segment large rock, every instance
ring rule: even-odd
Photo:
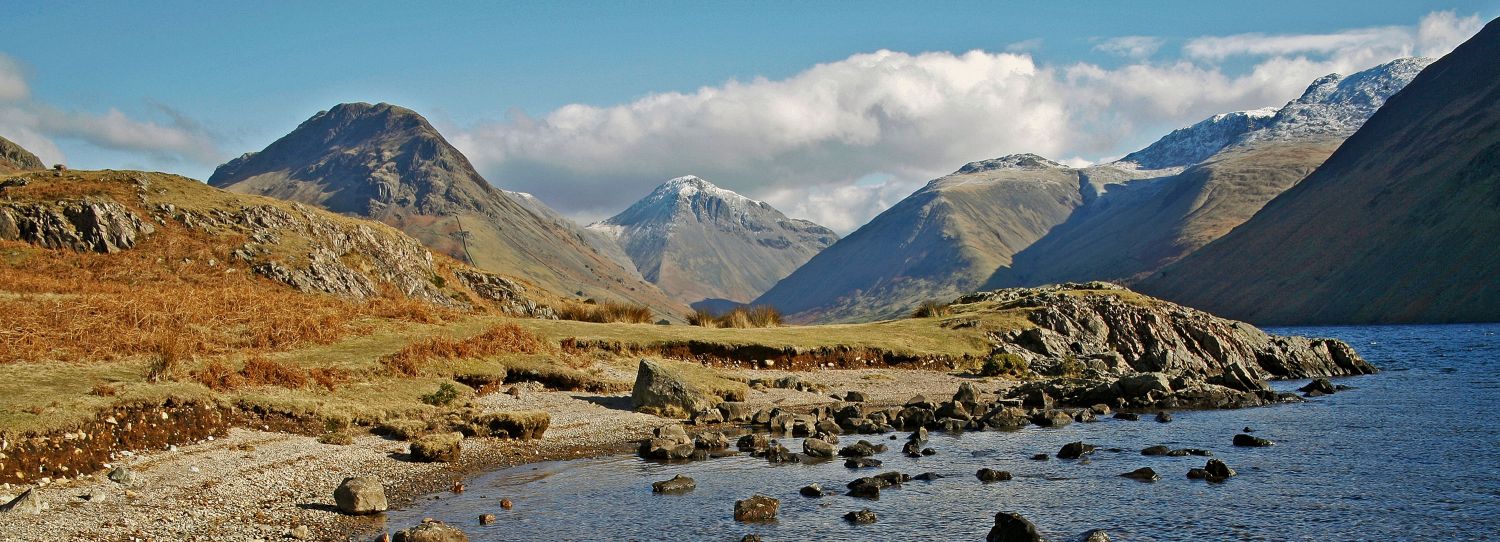
[[[337,506],[340,511],[347,514],[361,515],[377,513],[386,511],[388,507],[386,496],[381,482],[377,479],[369,477],[351,477],[345,479],[335,490],[333,494]]]
[[[995,524],[986,537],[986,542],[1046,542],[1031,522],[1015,512],[998,512],[995,518]]]
[[[803,452],[807,455],[818,458],[831,458],[835,456],[837,452],[836,447],[832,444],[821,439],[808,437],[803,442]]]
[[[422,437],[410,443],[410,451],[414,460],[425,462],[453,462],[459,460],[461,449],[462,433],[440,433],[428,435]]]
[[[775,520],[779,509],[779,501],[773,498],[757,494],[748,499],[737,501],[734,507],[734,520],[744,522],[759,522]]]
[[[396,532],[392,538],[393,542],[468,542],[468,537],[461,530],[437,521],[426,521],[415,527]]]
[[[1059,459],[1078,459],[1085,455],[1093,453],[1097,447],[1079,441],[1066,444],[1062,447],[1056,455]]]
[[[33,515],[40,514],[48,509],[48,505],[37,496],[32,489],[28,489],[5,504],[0,504],[0,513],[15,514],[24,514]]]
[[[668,417],[685,418],[691,414],[717,408],[726,399],[718,395],[701,381],[704,377],[696,373],[697,367],[674,367],[670,362],[642,359],[639,363],[637,377],[632,390],[631,401],[635,409]]]

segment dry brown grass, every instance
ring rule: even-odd
[[[247,385],[276,386],[291,389],[300,389],[306,387],[309,379],[307,371],[297,367],[276,362],[261,356],[252,356],[246,362],[244,368],[240,371]]]
[[[911,315],[912,318],[923,318],[944,317],[951,314],[952,310],[949,304],[930,300],[924,302],[914,309]]]
[[[494,327],[478,335],[463,339],[444,337],[435,337],[409,344],[398,351],[383,358],[383,363],[392,373],[405,376],[415,376],[420,374],[425,366],[434,362],[465,359],[479,359],[504,354],[535,354],[547,351],[547,345],[536,335],[512,323]]]
[[[747,307],[737,307],[721,315],[716,316],[705,310],[698,310],[689,316],[689,324],[697,326],[715,328],[729,328],[740,329],[777,327],[783,325],[783,318],[780,311],[771,306],[759,305]]]
[[[570,303],[562,304],[555,309],[560,319],[597,323],[653,323],[653,315],[650,308],[640,305],[613,302],[593,303]]]

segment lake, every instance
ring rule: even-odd
[[[667,464],[621,455],[527,465],[488,473],[469,481],[466,494],[439,494],[389,515],[389,526],[406,526],[431,516],[461,527],[475,540],[736,540],[751,532],[770,540],[983,540],[999,510],[1018,511],[1054,540],[1067,540],[1088,529],[1103,528],[1117,541],[1276,540],[1480,540],[1500,537],[1500,367],[1500,325],[1480,325],[1275,328],[1271,333],[1334,337],[1348,342],[1383,372],[1335,381],[1356,388],[1302,403],[1232,411],[1179,411],[1172,423],[1107,419],[1052,429],[1033,427],[1014,432],[933,433],[930,445],[940,453],[915,460],[899,454],[906,435],[841,436],[843,446],[862,438],[889,446],[882,468],[852,471],[839,461],[775,465],[744,455],[700,462]],[[1138,451],[1156,444],[1210,450],[1240,474],[1218,485],[1185,477],[1188,469],[1205,466],[1206,457],[1145,457]],[[883,491],[878,502],[842,495],[846,482],[892,469],[913,475],[932,471],[947,477],[931,482],[916,481]],[[731,519],[734,502],[758,493],[781,499],[780,519],[774,524],[742,524]],[[1035,453],[1055,454],[1063,444],[1080,440],[1100,447],[1087,461],[1030,459]],[[678,495],[653,494],[649,484],[678,474],[696,478],[697,490]],[[1245,426],[1278,444],[1268,448],[1235,448],[1230,439]],[[973,473],[982,467],[1011,471],[1013,481],[981,484]],[[878,513],[878,523],[854,526],[841,519],[845,513],[865,508]],[[1117,476],[1140,467],[1155,468],[1162,480],[1148,484]],[[821,498],[801,497],[798,489],[813,481],[839,493]],[[479,527],[473,518],[491,512],[501,518],[492,526]],[[1273,382],[1279,390],[1293,390],[1307,381]],[[502,496],[517,503],[514,510],[500,510]],[[786,438],[787,447],[800,452],[800,439]]]

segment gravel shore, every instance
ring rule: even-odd
[[[550,391],[534,383],[520,385],[520,395],[492,394],[475,400],[485,411],[546,410],[553,418],[544,439],[522,442],[487,438],[465,439],[461,461],[450,464],[412,462],[406,459],[407,443],[370,435],[357,436],[352,445],[324,445],[311,437],[239,428],[220,438],[166,450],[134,453],[116,462],[133,472],[127,485],[110,481],[103,472],[33,488],[49,510],[37,515],[0,514],[0,541],[83,540],[216,541],[291,540],[294,533],[308,540],[370,540],[382,532],[403,529],[408,525],[385,525],[383,516],[356,518],[337,513],[331,493],[346,476],[372,476],[382,479],[393,507],[400,507],[424,494],[443,490],[477,472],[539,461],[573,458],[624,451],[655,427],[672,421],[630,411],[628,393],[614,394]],[[837,393],[858,389],[874,403],[899,403],[917,394],[947,398],[963,379],[938,371],[887,369],[800,372],[754,371],[758,379],[792,374]],[[834,401],[829,395],[781,389],[752,390],[747,401],[756,407],[803,408]],[[30,487],[0,486],[0,497],[14,496]]]

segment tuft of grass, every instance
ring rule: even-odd
[[[688,319],[690,324],[699,327],[741,329],[778,327],[783,325],[783,317],[780,311],[771,306],[760,305],[748,307],[737,307],[720,315],[716,316],[705,310],[700,309],[691,314]]]
[[[193,380],[215,391],[223,392],[237,389],[244,385],[244,377],[232,369],[224,362],[216,359],[211,361],[202,369],[193,373]]]
[[[430,393],[424,395],[419,399],[426,404],[441,407],[450,406],[461,398],[463,394],[459,387],[450,382],[445,382],[440,385],[438,389]]]
[[[306,387],[309,379],[307,371],[297,367],[273,361],[262,356],[252,356],[246,362],[241,372],[246,385],[276,386],[291,389],[300,389]]]
[[[1015,353],[1000,353],[988,357],[980,367],[979,374],[986,377],[1005,376],[1023,376],[1031,372],[1025,359]]]
[[[711,312],[704,309],[696,309],[693,313],[688,316],[688,324],[695,326],[713,328],[719,327],[717,317]]]
[[[581,303],[564,303],[555,308],[559,319],[597,323],[632,323],[641,324],[653,322],[653,314],[649,308],[641,305],[612,302],[598,302],[591,299]]]
[[[911,313],[911,318],[925,318],[946,317],[952,313],[950,304],[930,300],[922,303]]]

